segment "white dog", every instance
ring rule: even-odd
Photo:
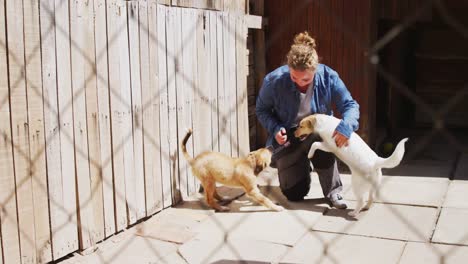
[[[338,148],[332,135],[341,120],[329,115],[315,114],[306,117],[302,119],[299,126],[295,132],[295,136],[302,139],[313,133],[317,134],[322,138],[323,142],[314,142],[311,147],[307,157],[312,158],[317,149],[332,153],[342,161],[350,168],[352,176],[352,188],[357,200],[356,208],[348,214],[355,218],[362,209],[369,209],[375,198],[378,187],[381,181],[382,173],[381,168],[392,168],[397,166],[401,161],[405,151],[404,144],[409,138],[401,139],[392,155],[388,158],[381,158],[366,144],[358,134],[352,133],[349,139],[347,147]],[[365,193],[369,194],[367,203],[365,206]]]

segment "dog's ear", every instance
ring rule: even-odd
[[[259,151],[255,151],[248,154],[247,159],[248,160],[250,164],[252,169],[254,170],[254,174],[257,175],[262,171],[265,167],[262,161],[261,157],[257,157],[257,155],[261,155],[259,153]]]
[[[313,116],[309,116],[306,120],[306,124],[305,125],[310,128],[313,128],[314,127],[316,123],[316,119],[315,116],[311,115]]]

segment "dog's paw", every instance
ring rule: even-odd
[[[217,209],[216,207],[216,211],[221,212],[225,212],[230,211],[230,208],[226,206],[219,206]]]
[[[358,216],[359,212],[353,211],[352,211],[348,213],[349,216],[355,218]]]
[[[284,207],[280,206],[276,206],[272,208],[274,211],[279,212],[283,211],[286,209]]]

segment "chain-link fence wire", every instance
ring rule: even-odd
[[[461,101],[468,91],[467,84],[461,89],[440,109],[434,109],[420,98],[408,87],[398,80],[398,76],[394,76],[385,69],[379,62],[377,53],[394,38],[410,26],[417,20],[418,16],[430,8],[435,8],[441,15],[445,22],[466,39],[468,39],[468,30],[454,19],[447,10],[442,1],[428,1],[414,13],[408,16],[380,39],[370,48],[364,45],[360,47],[363,52],[368,52],[369,58],[369,65],[377,70],[377,73],[387,81],[420,109],[433,118],[434,126],[416,145],[416,149],[407,156],[411,157],[423,149],[437,133],[441,132],[455,149],[466,153],[466,149],[459,141],[444,125],[444,116]],[[83,149],[74,143],[74,136],[66,133],[61,133],[64,137],[59,140],[66,140],[75,147],[76,154],[90,160],[90,166],[94,166],[100,169],[106,165],[112,163],[112,157],[97,161],[89,158],[87,149]],[[25,153],[20,146],[14,145],[12,136],[3,132],[2,137],[12,142],[15,155],[20,155],[22,159],[28,160],[29,168],[33,169],[37,160],[45,150],[46,145],[36,153]],[[20,83],[26,79],[27,91],[42,96],[42,87],[33,86],[33,81],[29,80],[27,74],[21,74],[17,80],[9,79],[10,95],[15,91],[12,90],[21,88]],[[224,244],[221,244],[211,252],[207,252],[206,261],[220,248],[227,245],[240,260],[241,256],[234,245],[229,242],[229,228],[224,227],[222,223],[214,219],[217,227],[221,229],[225,234]],[[89,67],[95,68],[95,63],[100,58],[107,55],[107,50],[96,51],[96,58],[90,58],[71,37],[71,46],[79,51]],[[58,118],[60,114],[70,110],[73,106],[73,99],[63,105],[56,111],[54,106],[57,102],[50,102],[43,100],[44,106]],[[132,140],[133,131],[139,130],[150,139],[152,131],[147,131],[141,126],[137,126],[128,134],[124,136],[124,140],[113,149],[114,153],[121,151],[126,140]],[[69,7],[60,0],[53,11],[41,1],[40,6],[41,15],[49,15],[52,21],[55,19],[55,13],[58,9]],[[62,34],[69,37],[68,25],[62,25],[57,23],[46,29],[46,34]],[[198,84],[185,75],[183,71],[175,72],[188,83],[194,93],[201,97],[207,97],[199,88]],[[75,216],[76,212],[72,214],[58,202],[51,199],[48,201],[68,215],[68,220],[75,225],[79,225]],[[11,52],[8,56],[8,65],[21,65],[26,68],[25,62],[29,62],[30,58],[15,57]],[[359,36],[336,16],[337,26],[352,39]],[[410,221],[393,209],[388,208],[403,222],[416,232],[419,237],[425,238]],[[49,193],[48,187],[37,181],[35,176],[16,183],[17,189],[31,180],[45,192]],[[109,91],[128,109],[132,109],[131,105],[110,87]],[[29,240],[20,242],[35,245],[34,237],[20,229],[21,237]],[[84,201],[80,202],[80,209],[89,206],[96,193],[96,189],[91,189],[91,197]],[[289,212],[311,232],[314,223],[307,223],[292,211]],[[1,221],[13,221],[16,225],[16,215],[9,215],[4,211]],[[2,207],[16,198],[16,194],[13,190],[2,203]],[[164,46],[167,45],[155,35],[149,34],[149,37],[159,45]],[[158,89],[158,91],[147,105],[142,105],[143,110],[149,107],[153,100],[157,100],[162,91]],[[0,98],[0,108],[8,107],[9,97]],[[331,15],[333,10],[325,4],[320,3],[320,9]],[[118,36],[111,34],[108,38],[108,46],[113,45]],[[182,51],[178,50],[175,54],[166,54],[176,62]],[[239,32],[234,28],[223,28],[229,33],[238,37]],[[126,201],[125,194],[115,192],[116,200]],[[76,98],[86,92],[83,88],[74,93],[72,98]],[[33,53],[41,53],[41,47],[38,42],[33,49]],[[55,133],[44,139],[49,143],[54,137],[58,137],[60,133]],[[107,84],[108,77],[96,74],[97,78]],[[246,214],[238,220],[238,224],[248,220],[249,215]],[[160,148],[159,141],[144,142]],[[325,244],[325,248],[333,244],[334,240],[327,242],[318,237]],[[114,183],[103,180],[102,183],[112,188]],[[85,81],[86,85],[93,80],[94,76],[88,76]],[[148,244],[158,256],[158,251],[148,240]],[[160,153],[172,161],[171,153]],[[215,106],[208,104],[212,112],[218,112]],[[439,252],[442,259],[451,252]],[[8,43],[0,43],[0,45],[8,51]],[[225,125],[219,134],[227,134]],[[213,138],[212,145],[216,145],[219,138]],[[238,140],[228,134],[232,143]],[[100,261],[111,263],[112,259],[102,259]],[[175,74],[168,77],[168,82],[175,78]],[[341,231],[344,233],[351,228],[351,224],[345,229]],[[221,116],[221,120],[227,120],[230,116]],[[246,93],[238,100],[246,100]],[[356,43],[361,44],[366,42],[356,39]],[[140,30],[149,30],[140,24]],[[230,109],[225,113],[232,113],[236,109]],[[60,230],[67,222],[53,231]],[[127,19],[139,19],[129,15]],[[267,187],[267,193],[274,194]],[[195,33],[188,37],[195,37]],[[132,240],[126,242],[128,246]],[[286,19],[285,26],[289,23]],[[60,128],[63,123],[59,122]],[[434,247],[435,252],[439,250]],[[189,40],[184,39],[183,43]],[[305,1],[309,3],[313,1]],[[464,237],[468,238],[468,234]],[[124,252],[124,248],[120,252]]]

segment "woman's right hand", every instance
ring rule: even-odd
[[[287,134],[285,128],[281,128],[275,136],[276,141],[281,145],[283,145],[287,140]]]

